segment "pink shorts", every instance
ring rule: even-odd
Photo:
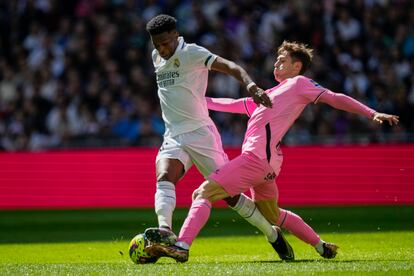
[[[278,190],[275,182],[276,174],[274,170],[266,160],[259,159],[258,157],[250,153],[243,153],[223,166],[219,169],[209,175],[208,179],[217,182],[231,197],[242,193],[250,189],[251,191],[252,197],[254,201],[263,200],[278,199]]]

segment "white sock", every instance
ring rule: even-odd
[[[270,243],[276,241],[278,235],[276,230],[272,226],[263,216],[255,204],[251,199],[247,197],[243,194],[241,194],[239,200],[236,205],[232,208],[251,224],[256,227],[265,234],[265,235]]]
[[[176,200],[175,185],[168,181],[161,181],[156,184],[155,203],[155,211],[158,217],[158,223],[159,227],[167,227],[172,229],[172,218],[173,212],[176,206]]]
[[[316,250],[319,254],[323,254],[324,250],[323,248],[323,244],[326,243],[322,240],[321,240],[314,246]]]
[[[190,247],[187,243],[180,241],[179,241],[175,243],[175,245],[184,249],[189,250],[189,246]]]

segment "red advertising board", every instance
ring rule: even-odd
[[[155,157],[158,149],[133,148],[117,150],[90,150],[25,153],[0,153],[0,209],[42,209],[152,207],[155,189]],[[325,147],[321,146],[303,147],[283,147],[284,161],[281,172],[277,179],[279,189],[281,206],[338,205],[402,205],[414,204],[414,145],[392,145],[382,146],[373,145],[365,146]],[[193,167],[177,187],[177,207],[186,207],[190,205],[192,191],[204,181],[202,177]],[[240,153],[240,149],[226,149],[231,159]],[[222,202],[217,206],[225,206]]]

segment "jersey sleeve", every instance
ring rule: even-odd
[[[343,110],[349,112],[365,116],[371,119],[376,111],[374,109],[370,108],[362,103],[346,95],[339,93],[334,93],[330,91],[321,94],[320,101],[328,104],[337,109]]]
[[[246,111],[246,114],[250,117],[257,108],[258,106],[254,101],[252,97],[248,97],[243,99],[243,104]],[[271,89],[269,89],[264,91],[266,92],[264,93],[268,94],[273,90]]]
[[[210,51],[203,47],[193,44],[190,48],[189,46],[188,52],[189,62],[193,63],[195,66],[208,68],[208,70],[210,70],[212,64],[217,57],[218,56],[214,54],[210,52]]]
[[[246,114],[250,117],[257,107],[257,105],[258,104],[254,103],[253,98],[249,97],[248,98],[244,98],[244,105],[246,110]]]
[[[299,76],[297,80],[296,86],[299,95],[300,95],[304,98],[307,103],[313,102],[315,105],[319,100],[321,96],[321,95],[329,90],[325,88],[313,80],[303,76]]]
[[[237,99],[227,98],[214,98],[206,97],[206,100],[208,109],[216,111],[232,113],[236,113],[245,114],[250,117],[253,112],[257,107],[252,98],[241,98]]]

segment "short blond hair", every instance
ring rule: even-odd
[[[288,52],[291,57],[294,61],[299,61],[302,63],[302,67],[299,73],[299,74],[303,74],[304,73],[310,68],[313,56],[313,49],[309,48],[308,45],[302,43],[296,42],[290,42],[285,40],[279,47],[277,51],[278,56],[279,55],[286,51],[287,52]]]

